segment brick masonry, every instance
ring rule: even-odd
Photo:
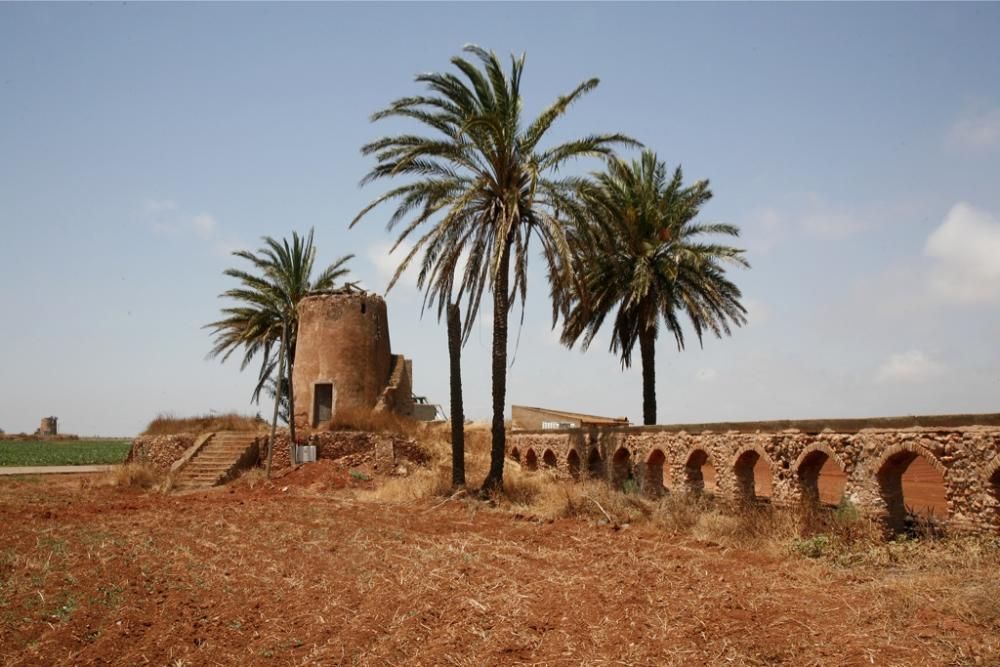
[[[864,514],[885,520],[890,528],[900,528],[906,513],[900,478],[915,457],[923,457],[943,478],[947,503],[946,528],[952,532],[1000,533],[1000,414],[846,420],[732,423],[555,431],[518,431],[508,436],[508,454],[531,466],[549,467],[575,477],[592,474],[618,484],[631,477],[648,494],[664,493],[661,480],[668,479],[669,492],[700,493],[703,489],[701,466],[706,463],[715,469],[718,497],[735,502],[754,501],[754,465],[762,458],[771,470],[771,503],[788,506],[818,501],[817,479],[821,467],[829,461],[846,474],[845,498]]]

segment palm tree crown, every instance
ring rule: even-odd
[[[571,195],[579,180],[555,175],[567,161],[584,156],[609,156],[616,145],[636,143],[621,134],[597,134],[543,149],[542,140],[556,119],[575,101],[598,85],[597,79],[587,80],[557,100],[526,126],[522,123],[521,81],[525,57],[512,58],[507,73],[496,55],[474,45],[463,49],[479,59],[480,68],[461,57],[451,58],[459,73],[432,73],[416,76],[416,81],[427,86],[429,94],[400,98],[372,116],[373,121],[397,117],[419,122],[429,134],[402,134],[379,139],[361,148],[364,155],[373,155],[377,163],[362,183],[407,176],[410,182],[389,189],[360,212],[352,225],[382,203],[393,202],[396,207],[388,222],[389,231],[402,224],[394,249],[430,221],[398,268],[390,287],[413,260],[419,264],[418,285],[425,290],[425,304],[436,304],[439,315],[447,307],[454,289],[466,301],[464,335],[468,337],[485,288],[494,294],[493,393],[493,442],[491,468],[484,487],[492,488],[502,483],[508,310],[516,294],[524,304],[530,240],[537,238],[549,269],[549,282],[566,282],[571,268],[567,239],[557,214],[577,206]],[[465,269],[457,271],[464,254]]]
[[[297,320],[296,308],[300,300],[311,292],[331,289],[350,271],[344,266],[354,255],[343,256],[312,279],[316,251],[311,230],[304,237],[293,232],[291,242],[287,239],[278,241],[270,237],[263,237],[264,246],[255,252],[240,250],[231,254],[250,263],[251,270],[225,269],[224,274],[238,280],[241,285],[223,292],[220,297],[233,300],[237,304],[222,309],[223,319],[204,325],[214,333],[214,343],[208,357],[220,357],[224,363],[235,351],[242,349],[241,371],[259,356],[261,364],[258,380],[251,399],[257,401],[269,378],[273,376],[277,360],[274,350],[281,337],[283,324],[287,326],[288,340],[289,378],[294,360]]]
[[[695,222],[701,208],[713,195],[706,180],[685,187],[680,166],[668,180],[666,167],[651,150],[644,150],[639,160],[629,162],[611,157],[606,169],[578,188],[583,215],[575,220],[571,237],[574,250],[573,260],[581,291],[557,291],[556,301],[565,316],[562,341],[570,346],[580,339],[586,350],[608,316],[615,313],[609,350],[620,356],[624,367],[629,367],[637,340],[643,356],[644,392],[644,423],[655,423],[655,392],[653,369],[653,345],[663,324],[681,351],[685,343],[682,319],[687,319],[701,343],[706,330],[718,337],[731,334],[731,325],[739,326],[747,322],[739,288],[726,276],[724,264],[748,267],[743,250],[702,239],[709,235],[739,236],[737,226]]]

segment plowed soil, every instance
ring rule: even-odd
[[[999,664],[1000,625],[971,608],[942,605],[930,595],[899,585],[900,573],[888,570],[876,577],[795,556],[770,556],[672,536],[651,526],[616,529],[573,518],[546,523],[514,518],[478,503],[455,501],[401,505],[359,499],[355,488],[373,483],[320,464],[256,488],[239,486],[184,496],[81,486],[77,479],[0,480],[0,663],[7,665],[539,665],[864,665]]]

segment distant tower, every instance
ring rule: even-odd
[[[40,421],[40,425],[37,434],[40,436],[55,436],[58,434],[57,429],[57,417],[53,416],[43,417]]]
[[[390,410],[407,415],[412,414],[411,363],[402,356],[391,354],[386,306],[382,297],[352,288],[347,288],[335,292],[315,294],[301,300],[298,307],[298,326],[293,376],[296,426],[316,427],[333,419],[338,412],[346,410]]]

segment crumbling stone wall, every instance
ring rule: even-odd
[[[411,416],[414,411],[412,388],[412,362],[401,355],[393,355],[392,371],[387,384],[375,406],[375,411],[388,411],[407,416]]]
[[[782,505],[817,502],[816,481],[820,466],[828,461],[846,473],[845,498],[863,513],[885,520],[890,527],[899,527],[905,513],[900,477],[915,457],[923,457],[943,478],[947,503],[947,529],[957,532],[1000,532],[1000,415],[958,415],[954,416],[819,421],[732,423],[558,431],[515,432],[508,436],[508,455],[523,461],[529,456],[555,463],[555,470],[575,477],[591,468],[618,484],[630,477],[646,492],[655,495],[662,492],[657,480],[667,478],[669,492],[702,492],[701,465],[708,462],[716,471],[717,496],[732,502],[754,501],[752,469],[759,457],[771,471],[771,503]]]
[[[196,438],[196,434],[175,434],[171,435],[144,435],[136,437],[126,458],[126,463],[146,463],[160,470],[169,471],[174,462],[180,459],[184,452],[193,445]]]
[[[311,433],[303,444],[314,445],[317,449],[317,460],[336,460],[348,467],[370,465],[373,471],[380,474],[391,474],[403,460],[418,464],[426,462],[426,456],[413,440],[393,433],[376,433],[361,431],[338,431]],[[277,433],[274,454],[272,460],[272,469],[280,469],[290,466],[289,439],[287,431]],[[267,436],[262,436],[258,441],[261,465],[266,464],[267,448]]]

